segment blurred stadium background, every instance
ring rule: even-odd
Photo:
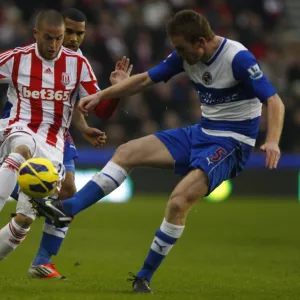
[[[300,286],[299,224],[298,201],[300,197],[300,23],[300,1],[294,0],[106,0],[0,0],[0,50],[32,43],[33,18],[40,9],[49,8],[60,10],[75,6],[86,14],[89,22],[82,50],[93,66],[101,88],[109,86],[109,76],[117,59],[127,54],[134,65],[133,73],[144,71],[166,57],[172,51],[164,29],[164,22],[170,14],[184,8],[191,8],[206,15],[216,33],[240,41],[252,51],[258,59],[264,71],[278,91],[286,106],[286,114],[281,146],[283,153],[278,170],[271,171],[264,169],[264,156],[259,153],[259,146],[264,140],[266,129],[265,114],[261,119],[260,133],[254,155],[243,174],[223,187],[212,200],[224,200],[228,195],[230,199],[219,205],[202,202],[192,211],[186,232],[182,240],[171,254],[155,279],[154,291],[158,290],[157,299],[280,299],[299,300]],[[167,195],[179,179],[170,172],[148,169],[140,169],[133,172],[129,181],[108,200],[119,202],[134,199],[128,203],[115,205],[104,203],[89,210],[77,217],[61,254],[56,260],[60,270],[70,277],[69,283],[51,283],[45,282],[33,283],[26,281],[26,271],[38,244],[42,221],[38,221],[23,246],[1,265],[0,285],[1,299],[77,299],[99,299],[99,293],[104,293],[104,299],[131,299],[125,280],[127,271],[136,271],[143,259],[155,230],[160,223]],[[167,84],[160,84],[144,93],[125,99],[120,105],[118,110],[108,122],[102,122],[94,118],[89,119],[89,124],[101,128],[108,135],[108,144],[101,150],[96,150],[87,145],[75,128],[70,129],[80,154],[77,164],[76,180],[78,189],[111,157],[116,146],[129,140],[161,130],[187,125],[200,119],[199,98],[185,76],[179,76]],[[0,86],[0,106],[4,104],[6,96],[6,86]],[[3,213],[6,217],[14,206],[11,202]],[[1,224],[7,224],[7,218],[1,217]],[[31,295],[26,293],[28,286],[32,290]]]
[[[266,128],[265,114],[261,119],[260,133],[255,153],[245,174],[233,182],[233,193],[242,194],[287,195],[297,197],[298,191],[298,170],[300,166],[300,140],[299,136],[300,126],[300,60],[299,56],[300,46],[300,3],[296,0],[241,0],[173,0],[167,1],[135,0],[25,0],[1,0],[0,5],[0,51],[33,42],[32,34],[33,20],[37,11],[44,8],[52,8],[60,10],[70,7],[77,7],[87,15],[88,23],[86,38],[82,46],[83,53],[90,61],[96,73],[101,89],[109,86],[109,76],[117,59],[125,55],[131,58],[135,73],[148,69],[170,54],[171,48],[165,32],[164,24],[169,15],[183,8],[191,8],[203,13],[207,16],[217,34],[241,41],[254,53],[259,60],[265,72],[280,94],[286,106],[286,116],[281,144],[281,148],[284,154],[277,172],[263,170],[263,156],[257,151],[265,136]],[[144,93],[125,99],[111,119],[107,123],[93,118],[89,118],[89,124],[103,129],[108,137],[108,142],[103,151],[94,150],[89,147],[74,127],[71,131],[81,156],[77,162],[78,169],[98,168],[107,162],[116,146],[131,139],[146,135],[159,130],[183,126],[198,121],[200,116],[199,98],[183,74],[174,79],[168,84],[160,84]],[[165,179],[165,172],[153,172],[137,171],[132,174],[137,192],[152,192],[167,193],[178,179],[170,174]],[[6,87],[0,86],[0,106],[4,103],[6,95]],[[148,185],[149,178],[158,179],[152,186]],[[85,175],[81,172],[79,176],[81,183]]]

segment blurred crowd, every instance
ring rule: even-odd
[[[34,15],[42,8],[51,8],[62,10],[69,7],[76,7],[84,12],[88,19],[86,38],[81,49],[93,66],[101,88],[109,86],[109,77],[114,68],[115,62],[124,55],[129,56],[134,66],[133,73],[143,72],[165,58],[172,50],[165,32],[165,22],[172,13],[184,8],[191,8],[206,15],[216,33],[241,42],[253,52],[261,64],[264,71],[276,88],[287,108],[285,126],[281,143],[282,151],[300,152],[300,54],[300,44],[297,37],[289,26],[288,18],[282,0],[168,0],[42,0],[0,0],[0,51],[32,42],[32,31]],[[108,122],[103,122],[93,117],[88,121],[90,125],[99,127],[105,131],[108,137],[108,146],[115,146],[123,142],[161,130],[183,126],[198,122],[201,116],[199,99],[185,75],[179,75],[167,84],[161,83],[143,93],[124,99],[112,118]],[[257,145],[264,140],[266,128],[266,115],[261,118],[261,130]],[[79,147],[87,145],[78,132],[72,128],[74,139]],[[6,86],[0,88],[1,106],[5,102]]]

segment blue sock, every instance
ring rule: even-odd
[[[70,199],[62,201],[62,205],[65,211],[73,215],[75,215],[97,202],[105,196],[112,192],[122,184],[128,175],[126,171],[120,166],[111,161],[109,161],[105,167],[101,171],[94,175],[92,180],[91,180],[79,191]]]
[[[145,278],[149,283],[154,273],[158,268],[177,240],[183,232],[184,226],[173,225],[169,223],[164,220],[160,228],[156,233],[149,252],[140,271],[136,274],[138,278]]]
[[[43,235],[40,243],[40,247],[36,256],[32,264],[35,265],[45,264],[49,264],[51,260],[51,256],[57,254],[65,237],[68,227],[62,228],[56,228],[52,225],[50,221],[46,219],[45,221]]]
[[[62,205],[64,210],[69,213],[73,215],[77,214],[81,211],[92,205],[97,202],[105,196],[104,192],[103,191],[99,185],[93,181],[89,181],[86,185],[71,198],[67,200],[62,201]]]

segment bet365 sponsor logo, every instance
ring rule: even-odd
[[[51,101],[55,100],[60,101],[64,101],[68,100],[71,92],[70,90],[64,90],[66,91],[60,90],[56,90],[45,88],[38,91],[39,90],[29,90],[28,87],[22,87],[21,94],[23,98],[34,99],[48,100]]]

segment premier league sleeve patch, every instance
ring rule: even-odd
[[[250,74],[250,78],[253,80],[257,80],[263,77],[263,72],[260,68],[258,64],[254,64],[256,65],[253,65],[247,69],[248,73]]]

